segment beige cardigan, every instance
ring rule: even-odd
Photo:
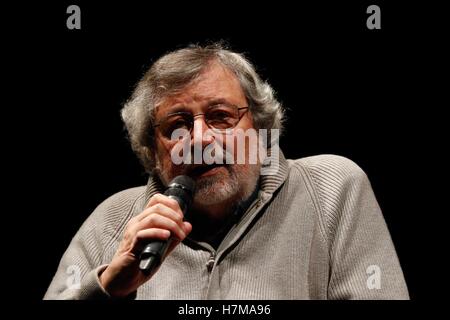
[[[133,298],[140,299],[409,299],[408,292],[399,262],[385,222],[366,175],[355,163],[343,157],[332,155],[324,155],[286,161],[281,153],[279,170],[275,175],[261,176],[260,190],[258,196],[223,240],[217,251],[207,244],[185,240],[166,259],[160,269],[149,281],[139,288]],[[99,284],[98,275],[112,258],[117,248],[127,221],[142,211],[149,198],[157,192],[161,192],[161,185],[151,177],[147,186],[130,189],[117,193],[100,204],[78,231],[64,255],[44,299],[100,299],[109,298]]]

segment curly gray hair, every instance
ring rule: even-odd
[[[260,78],[252,64],[242,55],[231,51],[225,48],[220,44],[205,46],[194,45],[168,53],[157,60],[144,75],[137,85],[129,100],[125,104],[121,111],[121,115],[127,129],[132,148],[142,163],[147,172],[152,172],[155,167],[154,140],[154,110],[164,98],[178,93],[199,76],[206,67],[212,62],[218,62],[233,72],[239,81],[245,94],[256,129],[280,129],[280,134],[283,127],[284,110],[282,106],[276,99],[272,87]]]

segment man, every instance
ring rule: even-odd
[[[275,154],[276,142],[272,138],[282,129],[283,109],[274,97],[272,88],[257,75],[252,65],[241,55],[216,45],[205,47],[193,46],[167,54],[155,62],[140,82],[122,111],[122,116],[128,131],[132,146],[150,176],[147,186],[125,190],[104,201],[85,222],[73,239],[46,294],[44,299],[105,299],[110,298],[163,299],[408,299],[408,293],[401,269],[387,228],[367,177],[358,166],[346,158],[330,155],[315,156],[296,160],[286,160],[281,153],[271,160],[276,169],[262,175],[265,160]],[[189,175],[197,184],[188,219],[184,220],[179,204],[174,200],[162,194],[170,181],[178,175]],[[160,268],[148,276],[139,269],[139,257],[144,245],[154,239],[164,240],[173,239]],[[246,135],[243,149],[230,146],[239,139],[238,132],[271,131],[268,144],[254,143]],[[191,161],[196,152],[206,156],[208,147],[219,142],[223,149],[215,149],[214,157],[223,152],[229,162]],[[78,270],[81,282],[77,283],[68,280],[68,270]],[[265,150],[267,156],[250,162],[251,155]],[[181,138],[174,136],[177,130],[185,131]],[[179,146],[187,143],[188,148],[180,152]],[[180,154],[184,157],[181,163],[174,160]]]

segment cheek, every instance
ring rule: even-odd
[[[223,147],[227,152],[234,160],[236,164],[243,164],[242,161],[244,161],[244,164],[249,164],[250,161],[253,165],[259,155],[259,151],[258,148],[260,143],[258,139],[257,133],[253,136],[247,136],[243,137],[233,136],[223,140]]]
[[[255,129],[253,118],[250,112],[248,111],[242,118],[240,122],[240,126],[245,130],[251,128]]]
[[[159,163],[162,167],[163,168],[170,168],[170,167],[172,163],[170,153],[171,147],[168,145],[160,141],[157,141],[156,146],[156,156]]]

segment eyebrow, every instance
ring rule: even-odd
[[[226,99],[222,98],[216,98],[209,100],[207,104],[209,106],[219,104],[230,104]]]
[[[181,104],[176,104],[167,108],[169,109],[166,114],[165,112],[166,115],[170,115],[174,113],[183,112],[190,112],[188,111],[187,110],[187,106],[183,104],[179,103]],[[219,104],[231,104],[224,98],[212,98],[214,99],[207,100],[205,104],[206,106],[207,107],[208,107]]]
[[[169,110],[164,114],[169,115],[174,113],[183,112],[187,112],[186,107],[186,106],[182,104],[177,104],[179,105],[172,106],[168,108]]]

